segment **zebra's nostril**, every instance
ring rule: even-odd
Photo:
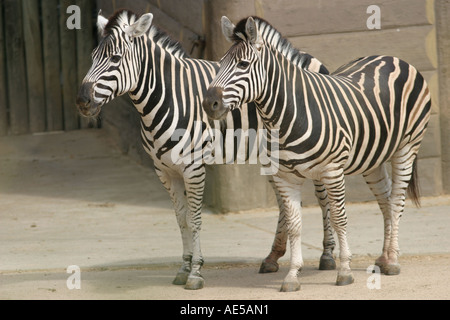
[[[217,101],[213,101],[215,102],[212,104],[212,110],[215,111],[219,108],[219,103]]]
[[[91,95],[93,87],[93,83],[83,83],[81,87],[77,96],[76,103],[79,107],[88,107],[91,102]]]

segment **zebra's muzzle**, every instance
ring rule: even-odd
[[[100,113],[101,109],[101,105],[95,102],[93,98],[94,88],[94,84],[89,82],[83,83],[78,94],[76,102],[79,111],[82,116],[89,117],[96,117]]]
[[[229,108],[225,107],[223,103],[223,89],[218,87],[210,87],[206,93],[202,105],[204,110],[211,119],[217,120],[222,119],[229,112]]]

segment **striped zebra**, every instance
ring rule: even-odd
[[[417,181],[417,154],[430,117],[430,92],[424,79],[414,67],[395,57],[383,56],[373,56],[357,59],[341,67],[329,76],[297,68],[297,61],[302,58],[298,51],[268,23],[260,24],[255,16],[244,19],[235,26],[228,18],[222,17],[223,34],[234,44],[221,60],[221,67],[211,84],[203,102],[203,108],[213,120],[224,117],[229,111],[240,108],[243,103],[256,102],[258,112],[267,127],[279,130],[279,170],[274,179],[283,199],[291,251],[291,262],[290,269],[282,285],[281,291],[299,291],[298,271],[303,265],[301,249],[301,232],[302,224],[299,187],[305,179],[313,179],[322,182],[328,194],[331,223],[338,237],[340,252],[340,267],[336,281],[336,285],[346,285],[354,282],[350,266],[351,255],[346,236],[345,185],[344,175],[362,174],[377,200],[384,217],[384,243],[381,256],[375,261],[384,274],[397,274],[401,271],[398,263],[399,247],[398,241],[399,221],[405,206],[405,198],[407,191],[415,203],[419,205],[419,193]],[[390,179],[386,167],[387,160],[391,163],[392,170]]]
[[[88,117],[95,117],[100,113],[102,106],[118,96],[128,93],[141,117],[141,135],[143,146],[152,159],[157,175],[169,193],[174,206],[183,241],[183,263],[173,283],[185,286],[186,289],[200,289],[205,284],[200,272],[203,261],[200,244],[201,210],[205,179],[205,161],[179,161],[182,155],[178,154],[174,158],[174,150],[186,150],[186,141],[190,141],[188,156],[200,150],[200,154],[211,153],[211,144],[205,136],[214,136],[214,128],[224,133],[226,129],[258,129],[264,126],[257,115],[255,105],[244,105],[241,111],[237,110],[223,121],[210,122],[201,107],[201,102],[209,84],[219,67],[217,62],[189,58],[178,43],[174,42],[162,31],[152,24],[153,14],[145,14],[140,17],[127,10],[120,10],[108,20],[99,14],[97,23],[101,39],[98,46],[92,53],[93,64],[83,81],[77,100],[77,104],[81,114]],[[324,250],[320,265],[322,269],[329,269],[335,266],[332,254],[335,245],[329,221],[329,211],[325,190],[321,184],[317,182],[316,193],[322,208],[324,225]],[[273,272],[278,270],[277,260],[286,252],[287,237],[284,228],[284,207],[275,187],[280,206],[280,216],[272,250],[261,266],[260,272]],[[316,59],[307,54],[302,53],[303,59],[299,66],[316,71],[327,72],[326,68]],[[185,139],[183,132],[178,139],[173,139],[180,130],[186,132],[188,137],[201,137],[205,139]],[[241,148],[233,148],[227,152],[232,154],[232,159],[236,159],[236,152]],[[247,145],[245,149],[247,153],[251,146]],[[224,145],[224,158],[227,150]]]

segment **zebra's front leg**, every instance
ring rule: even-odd
[[[186,221],[188,228],[192,235],[192,251],[191,270],[186,283],[185,289],[192,290],[197,290],[204,287],[204,280],[201,274],[201,269],[204,263],[204,262],[201,250],[200,239],[201,223],[202,225],[201,216],[205,178],[205,169],[203,165],[199,167],[190,167],[190,169],[185,172],[185,178],[186,198],[189,210],[187,214]]]
[[[315,191],[315,195],[318,201],[318,203],[322,211],[323,233],[324,231],[323,246],[323,252],[320,258],[319,270],[336,270],[336,263],[334,258],[333,253],[335,246],[335,241],[333,235],[333,230],[331,226],[330,217],[330,209],[328,197],[326,189],[323,184],[319,181],[314,180]]]
[[[192,234],[189,229],[187,224],[188,204],[186,200],[184,182],[182,178],[175,178],[169,175],[163,173],[157,170],[157,172],[163,184],[170,194],[176,215],[177,222],[179,226],[181,234],[183,247],[182,264],[175,278],[172,283],[176,285],[185,285],[191,271],[192,251]]]
[[[284,255],[286,251],[287,239],[288,238],[285,226],[285,217],[284,206],[283,201],[277,188],[273,180],[272,176],[269,176],[269,181],[275,193],[277,199],[277,203],[279,208],[279,215],[276,232],[271,251],[267,257],[263,261],[259,269],[259,273],[268,273],[277,272],[279,268],[278,260]]]
[[[347,218],[345,208],[345,179],[342,170],[334,170],[329,172],[321,179],[327,191],[330,205],[330,221],[338,237],[339,247],[340,266],[336,282],[336,285],[341,286],[350,284],[354,282],[354,278],[350,268],[351,254],[347,239],[346,229],[347,227]]]
[[[323,240],[323,252],[320,259],[319,270],[336,270],[336,263],[333,256],[333,252],[335,247],[333,232],[330,221],[330,215],[329,204],[326,190],[323,184],[319,181],[314,181],[315,191],[315,195],[322,212],[324,237]],[[278,260],[285,255],[288,236],[285,227],[285,216],[283,200],[282,200],[277,188],[272,179],[268,179],[276,195],[278,206],[280,211],[275,238],[273,243],[271,252],[269,254],[263,261],[260,267],[259,273],[266,273],[277,272],[279,268]]]
[[[159,167],[155,165],[155,170],[161,182],[168,192],[171,198],[176,215],[177,222],[179,226],[181,234],[183,247],[182,265],[178,271],[176,276],[172,283],[176,285],[185,285],[192,270],[191,266],[193,253],[193,248],[192,233],[188,227],[187,220],[188,212],[189,208],[185,193],[185,183],[183,177],[177,175],[160,169]]]
[[[303,265],[301,242],[302,219],[301,214],[301,206],[300,185],[296,184],[290,184],[277,177],[274,177],[276,183],[282,199],[285,213],[285,228],[290,244],[291,255],[290,259],[290,268],[288,273],[284,280],[280,292],[291,292],[300,290],[301,286],[298,278],[299,272]]]
[[[175,285],[186,285],[189,275],[192,269],[191,267],[192,259],[192,235],[185,224],[182,228],[180,224],[180,229],[182,236],[183,248],[182,265],[178,271],[176,276],[172,283]],[[176,217],[180,219],[186,221],[186,214],[184,214]]]

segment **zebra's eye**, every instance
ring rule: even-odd
[[[115,55],[111,57],[111,62],[114,63],[119,63],[121,59],[121,56],[119,55]]]
[[[238,68],[241,69],[246,69],[250,64],[250,62],[242,60],[243,61],[240,61],[237,65]]]

